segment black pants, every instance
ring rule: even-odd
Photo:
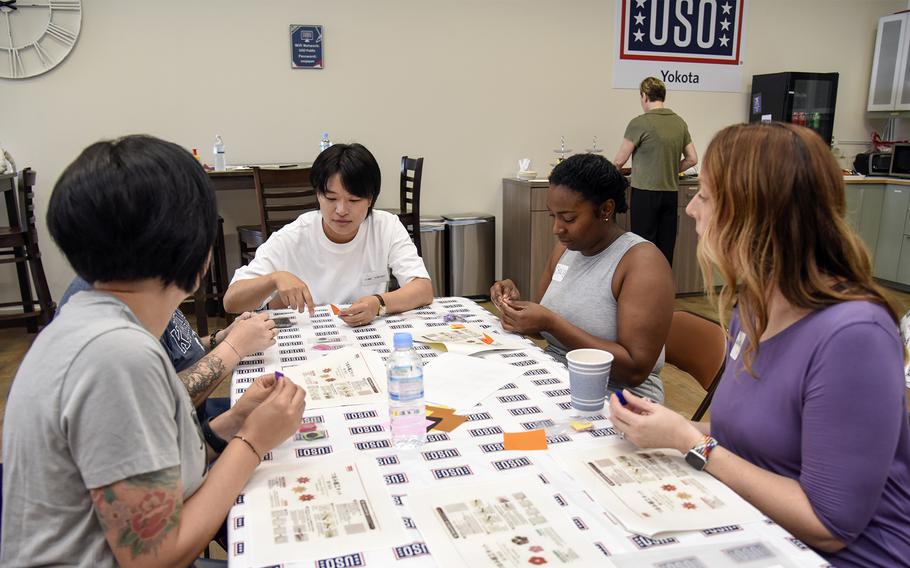
[[[678,216],[678,196],[676,191],[657,191],[637,189],[633,187],[631,193],[630,213],[631,217],[631,231],[655,244],[665,256],[672,267],[673,256],[677,233]]]

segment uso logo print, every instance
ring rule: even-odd
[[[380,433],[384,431],[383,426],[378,424],[369,425],[349,427],[349,431],[351,435],[358,435],[374,433]]]
[[[361,553],[357,553],[320,560],[316,562],[316,568],[347,568],[364,566],[365,562]]]
[[[469,429],[469,434],[473,437],[493,435],[498,434],[502,434],[503,430],[497,426],[481,428]]]
[[[296,456],[299,458],[309,457],[322,455],[326,455],[332,453],[332,446],[321,446],[323,447],[304,448],[300,448],[296,449]]]
[[[465,466],[458,466],[431,470],[431,471],[435,479],[444,479],[468,476],[473,475],[473,473],[469,466],[463,465]]]
[[[654,539],[641,535],[635,535],[629,538],[637,548],[644,550],[656,546],[660,546],[678,543],[678,539],[671,537],[668,538]]]
[[[504,451],[504,443],[491,443],[489,444],[483,444],[479,446],[481,450],[485,453],[495,452],[500,451]]]
[[[379,466],[395,465],[400,463],[398,457],[394,455],[387,456],[382,456],[375,458]]]
[[[346,420],[353,420],[371,418],[376,418],[377,416],[376,411],[372,411],[351,412],[343,414]]]
[[[395,547],[393,550],[397,560],[427,555],[429,554],[429,550],[423,542],[416,542],[405,546]]]
[[[407,483],[408,481],[406,474],[402,473],[396,473],[392,474],[384,475],[384,480],[387,485],[390,485]]]
[[[420,452],[425,461],[433,461],[441,459],[460,457],[461,455],[457,449],[451,448],[447,449],[439,450]]]
[[[631,60],[662,61],[739,65],[744,0],[622,0],[621,17],[620,59]]]
[[[497,471],[504,471],[532,465],[531,462],[526,456],[517,458],[501,460],[492,462],[492,464]]]
[[[354,443],[356,449],[361,450],[386,449],[391,447],[390,441],[387,439],[380,440],[374,440]]]
[[[540,408],[536,406],[531,406],[529,407],[524,407],[520,408],[508,409],[510,414],[514,416],[520,416],[540,413],[542,412]]]

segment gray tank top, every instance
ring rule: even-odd
[[[616,239],[608,248],[594,256],[585,256],[576,251],[565,251],[558,262],[541,304],[589,334],[614,342],[617,340],[617,301],[612,292],[612,281],[618,264],[629,249],[647,240],[633,233],[627,232]],[[663,389],[659,373],[665,363],[663,348],[648,378],[640,386],[630,389],[640,396],[644,396],[663,403]],[[552,334],[541,332],[548,343],[546,351],[565,365],[567,349]],[[609,387],[613,389],[625,388],[626,383],[623,379],[612,372]]]

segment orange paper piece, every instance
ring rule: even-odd
[[[467,416],[452,414],[451,415],[441,416],[441,422],[435,426],[435,429],[443,432],[451,432],[463,423],[467,421]]]
[[[425,410],[427,414],[439,417],[443,417],[453,415],[455,410],[452,408],[442,406],[434,405],[426,405]]]
[[[525,432],[504,433],[504,450],[544,450],[548,447],[545,430],[541,429],[537,429]]]
[[[482,340],[485,344],[489,345],[494,343],[495,341],[494,339],[485,333],[484,332]]]
[[[330,304],[330,307],[334,315],[338,316],[341,310],[335,305],[333,304]]]

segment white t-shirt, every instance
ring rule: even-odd
[[[307,284],[316,305],[332,303],[350,303],[362,297],[388,291],[389,267],[401,286],[416,278],[430,278],[426,268],[406,230],[396,215],[375,209],[361,225],[354,239],[348,243],[340,244],[330,241],[323,230],[321,213],[317,210],[305,213],[273,234],[256,251],[255,257],[249,265],[240,267],[235,273],[231,283],[262,276],[278,271],[290,272]]]

